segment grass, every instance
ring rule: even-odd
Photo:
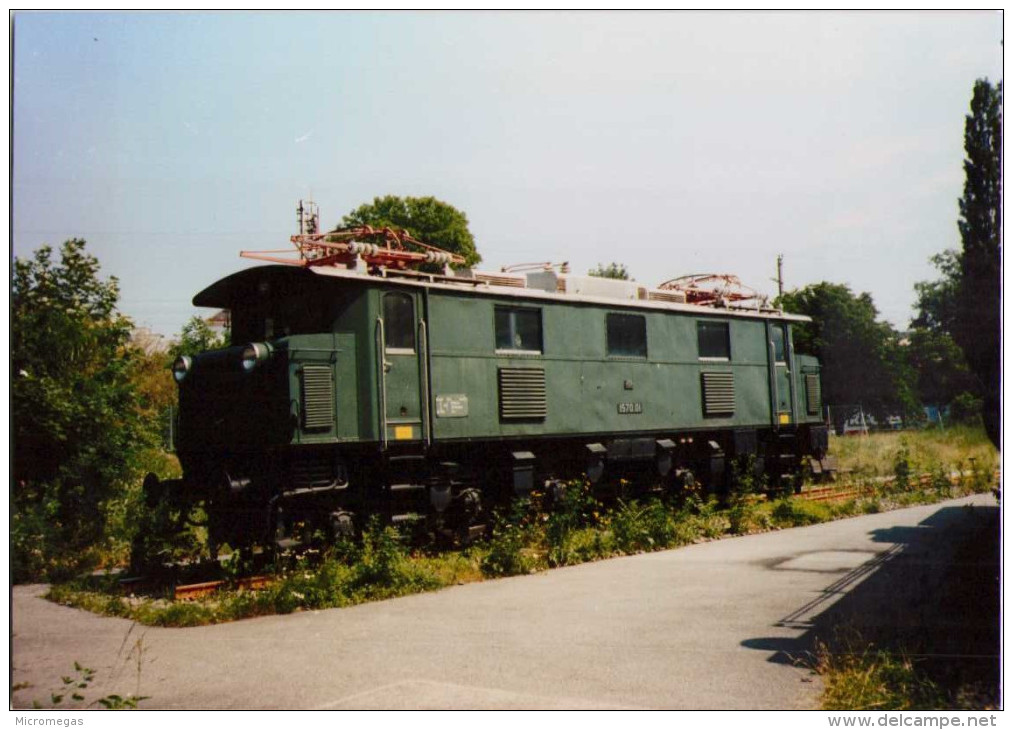
[[[858,650],[832,652],[823,644],[818,653],[817,671],[823,678],[824,689],[821,701],[822,709],[831,711],[848,710],[920,710],[954,708],[941,687],[918,671],[910,658],[903,654],[866,646]]]
[[[898,459],[905,459],[914,473],[933,472],[942,466],[960,470],[971,469],[973,464],[991,473],[998,465],[998,454],[982,429],[963,426],[955,426],[942,431],[933,428],[917,431],[878,432],[868,435],[834,437],[831,442],[831,455],[836,457],[840,471],[859,477],[882,477],[895,476]]]
[[[957,429],[944,433],[888,433],[833,441],[840,462],[865,475],[895,476],[893,483],[872,480],[862,497],[839,503],[814,502],[798,497],[767,499],[749,464],[735,472],[734,484],[725,504],[691,489],[659,497],[626,500],[607,506],[596,500],[589,486],[579,481],[569,483],[560,501],[550,505],[545,494],[518,501],[495,518],[490,538],[465,549],[436,552],[408,548],[393,529],[372,521],[359,543],[340,543],[321,555],[308,556],[276,568],[276,580],[264,591],[224,590],[207,599],[186,602],[169,600],[169,596],[123,597],[113,579],[78,580],[52,586],[46,597],[56,602],[156,626],[192,626],[273,614],[338,607],[402,596],[495,577],[524,574],[622,555],[668,549],[705,540],[811,524],[913,504],[928,503],[990,489],[996,456],[984,436],[969,430]],[[954,486],[947,472],[972,464],[975,468]],[[913,477],[930,463],[936,472],[926,486]],[[948,454],[956,462],[943,462],[929,453]]]

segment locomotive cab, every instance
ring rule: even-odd
[[[304,270],[279,265],[245,270],[213,284],[193,298],[196,306],[229,309],[233,320],[229,347],[182,359],[173,370],[179,385],[179,416],[176,445],[183,472],[183,491],[205,501],[213,540],[237,546],[261,541],[299,525],[335,530],[334,522],[348,521],[340,514],[338,494],[348,488],[347,466],[332,448],[336,441],[353,441],[357,435],[360,392],[356,354],[365,292]]]

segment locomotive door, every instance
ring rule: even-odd
[[[789,425],[795,423],[795,416],[793,404],[793,385],[791,369],[792,353],[787,325],[778,323],[767,323],[770,355],[773,418],[776,425]]]
[[[428,440],[428,429],[425,417],[427,380],[426,372],[427,336],[424,322],[420,316],[420,303],[418,293],[394,290],[383,292],[381,296],[381,317],[378,323],[377,346],[380,363],[380,383],[382,421],[381,426],[381,440],[385,446],[391,442]]]

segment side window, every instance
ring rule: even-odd
[[[495,326],[496,350],[509,350],[542,353],[542,333],[541,310],[496,306],[495,311]]]
[[[607,355],[616,356],[647,358],[646,320],[644,316],[612,313],[606,313]]]
[[[777,363],[786,363],[786,344],[784,327],[780,325],[772,325],[771,331],[772,333],[772,341],[774,348],[774,361]]]
[[[698,337],[698,357],[702,359],[730,359],[729,322],[697,321]]]
[[[385,341],[386,349],[399,349],[413,351],[415,347],[415,328],[413,300],[410,295],[402,293],[386,293],[383,299],[383,310]]]

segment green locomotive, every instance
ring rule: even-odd
[[[482,531],[492,504],[581,475],[604,484],[621,475],[647,473],[663,483],[693,478],[719,487],[726,479],[731,459],[748,455],[774,475],[826,454],[827,432],[822,416],[819,362],[792,349],[792,324],[806,319],[724,297],[703,297],[695,286],[651,289],[637,283],[571,275],[545,266],[529,273],[419,272],[410,263],[448,264],[454,258],[428,247],[413,252],[398,233],[359,230],[293,238],[301,254],[294,265],[266,265],[239,271],[197,294],[192,303],[231,311],[231,347],[177,360],[172,370],[180,388],[176,448],[185,475],[179,482],[147,482],[149,493],[205,503],[212,541],[238,547],[261,543],[293,544],[310,532],[353,533],[367,515],[380,513],[395,523],[423,519],[452,530]],[[360,242],[382,234],[384,246]]]

